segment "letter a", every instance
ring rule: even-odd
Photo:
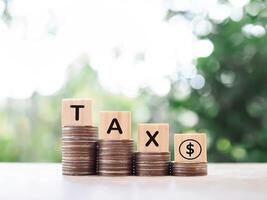
[[[110,134],[112,130],[116,130],[119,131],[120,134],[124,133],[123,132],[118,121],[118,119],[114,118],[113,118],[109,127],[107,131],[108,134]],[[115,123],[115,125],[117,126],[113,127]]]

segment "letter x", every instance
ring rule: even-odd
[[[146,131],[146,132],[149,137],[149,139],[145,145],[148,146],[149,146],[152,141],[154,143],[157,148],[159,145],[157,141],[155,139],[159,132],[157,130],[152,136],[151,133],[148,131]]]

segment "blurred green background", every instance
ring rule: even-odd
[[[170,122],[171,142],[172,146],[173,133],[188,132],[206,132],[208,136],[208,161],[213,162],[267,162],[267,40],[266,30],[267,26],[267,1],[248,1],[242,8],[242,18],[228,17],[221,21],[217,21],[192,10],[173,10],[168,7],[164,21],[168,21],[177,16],[181,16],[192,22],[200,17],[205,19],[213,29],[206,33],[195,33],[197,38],[210,40],[214,46],[213,51],[208,57],[201,57],[194,60],[197,70],[205,79],[205,86],[200,88],[183,86],[184,81],[190,81],[189,79],[183,78],[178,75],[173,78],[169,78],[170,84],[170,89],[166,95],[161,96],[156,94],[148,87],[140,88],[137,96],[131,97],[118,93],[112,93],[99,84],[98,72],[92,67],[87,56],[80,55],[68,68],[66,79],[62,87],[51,95],[43,95],[36,91],[28,98],[20,99],[12,97],[2,97],[0,107],[0,161],[60,162],[61,158],[61,133],[60,120],[61,98],[88,97],[94,99],[94,124],[98,124],[98,111],[103,110],[132,110],[132,125],[133,137],[135,138],[137,122]],[[8,5],[10,1],[3,1],[4,8],[1,20],[4,24],[12,24],[12,11]],[[221,4],[227,4],[229,1],[220,1]]]

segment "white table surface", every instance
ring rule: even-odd
[[[262,199],[267,200],[267,164],[209,164],[208,169],[209,176],[202,177],[111,177],[89,176],[72,177],[70,176],[62,176],[61,171],[61,164],[33,163],[0,163],[0,200],[17,199],[22,200],[43,199],[47,200],[62,199],[69,199],[73,200],[84,199],[89,200],[102,199],[117,200],[121,199],[125,200],[142,199],[148,200],[167,199],[179,200],[214,199],[218,200],[222,199],[227,200],[232,199],[236,200],[255,199]]]

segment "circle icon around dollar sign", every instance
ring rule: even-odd
[[[182,142],[179,147],[179,152],[181,156],[185,159],[189,160],[193,160],[199,157],[202,151],[202,148],[199,142],[193,139],[187,139]]]

